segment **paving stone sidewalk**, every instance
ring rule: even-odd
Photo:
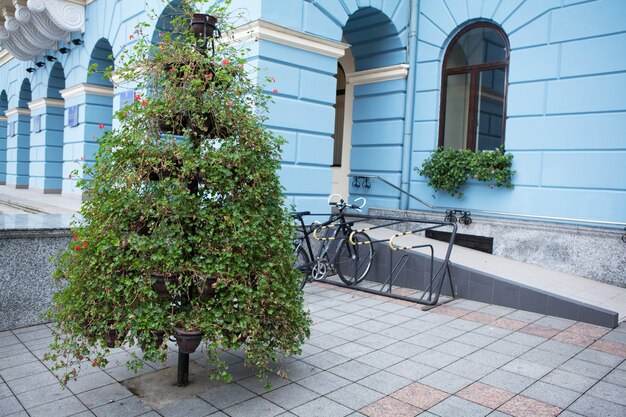
[[[311,335],[299,357],[286,359],[287,380],[272,376],[273,390],[266,391],[250,369],[243,367],[240,352],[224,352],[222,357],[231,364],[235,382],[229,384],[214,384],[211,388],[176,403],[153,410],[121,383],[135,376],[122,365],[130,353],[120,349],[112,352],[109,365],[105,370],[89,367],[63,391],[42,359],[51,338],[50,329],[44,325],[0,332],[0,416],[64,417],[69,416],[263,417],[268,416],[332,417],[493,416],[537,417],[546,416],[626,416],[626,325],[612,330],[543,315],[465,300],[457,300],[428,311],[415,304],[317,283],[305,286],[306,303],[314,321]],[[140,373],[149,374],[163,367],[156,364],[148,364]],[[191,356],[197,364],[206,365],[200,353]],[[176,355],[173,349],[167,366],[175,366]]]

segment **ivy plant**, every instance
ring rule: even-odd
[[[511,169],[512,165],[513,155],[509,153],[504,153],[503,149],[496,149],[492,151],[485,151],[473,152],[466,149],[446,148],[440,147],[424,161],[421,167],[414,168],[420,175],[428,179],[428,185],[437,191],[441,190],[460,199],[469,178],[488,183],[489,188],[500,187],[514,188],[511,179],[516,172]]]
[[[257,73],[245,60],[247,51],[232,43],[216,41],[214,55],[211,47],[203,49],[189,26],[197,1],[182,0],[182,12],[171,21],[171,31],[160,33],[157,44],[145,32],[148,25],[139,25],[129,37],[129,44],[116,61],[115,80],[121,88],[134,88],[134,100],[115,113],[117,128],[102,131],[94,164],[82,167],[84,174],[78,183],[86,199],[73,224],[71,244],[56,260],[54,278],[59,286],[47,317],[58,325],[48,358],[55,362],[63,382],[76,377],[82,365],[105,367],[110,347],[142,348],[142,360],[166,361],[168,352],[166,340],[179,329],[201,332],[209,361],[215,365],[214,377],[230,380],[226,364],[219,361],[219,352],[224,349],[242,350],[247,364],[256,367],[261,378],[285,355],[298,353],[309,332],[310,318],[305,310],[297,272],[293,270],[293,224],[286,210],[278,174],[282,140],[264,126],[270,98],[256,81]],[[223,34],[231,30],[225,2],[209,7],[208,13],[217,17]],[[127,365],[133,370],[143,363],[135,353]]]

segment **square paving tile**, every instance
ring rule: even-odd
[[[151,411],[151,409],[143,403],[136,397],[132,397],[109,403],[91,410],[98,417],[133,417],[143,415]]]
[[[419,382],[448,393],[453,394],[474,382],[472,379],[465,378],[442,370],[440,370],[426,377],[422,378]]]
[[[508,391],[485,384],[477,382],[463,389],[456,394],[457,396],[484,406],[493,409],[497,408],[515,396],[515,394]]]
[[[614,354],[592,349],[586,349],[577,354],[575,358],[602,365],[607,366],[613,368],[615,367],[624,361],[624,358],[620,356]]]
[[[626,370],[615,369],[604,378],[603,381],[606,382],[612,383],[623,387],[626,387]]]
[[[413,357],[425,350],[425,348],[409,343],[402,341],[400,341],[385,347],[381,350],[404,358],[408,358]]]
[[[625,415],[623,406],[589,395],[583,395],[570,406],[568,410],[572,411],[587,417],[621,417]]]
[[[599,380],[592,378],[562,370],[563,369],[555,369],[541,379],[541,381],[575,391],[579,393],[584,393]]]
[[[481,378],[495,370],[495,368],[491,366],[476,362],[468,359],[463,358],[443,368],[443,370],[472,380],[477,380]]]
[[[277,405],[261,397],[255,397],[225,409],[224,412],[231,417],[247,417],[251,416],[260,417],[272,417],[284,412],[285,410]]]
[[[310,401],[320,396],[320,394],[302,386],[293,383],[272,391],[263,395],[264,398],[281,407],[288,410]]]
[[[559,333],[552,338],[555,340],[585,348],[592,344],[597,338],[592,336],[570,330],[566,330]]]
[[[77,396],[87,407],[92,408],[114,401],[133,396],[132,392],[131,392],[119,383],[111,384],[78,394]]]
[[[359,410],[362,414],[371,417],[414,417],[423,411],[411,405],[391,397],[385,397]]]
[[[463,343],[468,345],[475,346],[481,348],[485,347],[497,341],[497,338],[488,336],[473,332],[468,332],[454,339],[455,341]]]
[[[306,377],[310,376],[314,374],[322,371],[321,369],[302,361],[296,361],[286,365],[284,371],[287,377],[291,381],[297,381]]]
[[[328,349],[336,347],[344,344],[349,341],[338,336],[334,335],[323,334],[321,336],[309,339],[307,342],[308,345],[312,345],[319,348],[324,349]]]
[[[530,324],[520,329],[521,332],[537,336],[548,339],[553,337],[559,334],[560,330],[549,327],[536,324]]]
[[[321,395],[327,394],[335,390],[351,383],[351,381],[334,374],[330,372],[324,371],[298,381],[298,384],[303,386]]]
[[[7,383],[11,390],[15,395],[43,387],[53,385],[59,386],[59,381],[49,370],[41,373],[18,379],[14,379],[7,382]],[[2,387],[0,384],[0,398],[2,398]]]
[[[580,393],[569,389],[539,381],[535,383],[521,393],[521,395],[530,398],[552,405],[556,406],[562,409],[566,408],[580,397]]]
[[[571,320],[559,318],[551,316],[546,316],[534,322],[534,324],[540,325],[560,330],[564,330],[572,326],[575,322]]]
[[[567,371],[580,375],[586,376],[597,379],[601,379],[610,372],[612,368],[605,366],[586,361],[580,360],[581,359],[572,358],[560,366],[559,369]]]
[[[478,404],[455,396],[451,396],[436,405],[429,410],[431,412],[438,416],[445,417],[457,417],[461,416],[466,417],[482,417],[487,415],[493,411],[488,408]]]
[[[569,327],[568,330],[586,335],[592,337],[599,338],[603,336],[611,330],[607,328],[580,322],[578,322]]]
[[[505,371],[501,369],[497,369],[486,377],[482,378],[480,382],[515,393],[517,394],[525,389],[533,383],[535,380],[515,373]]]
[[[420,379],[436,371],[438,369],[433,367],[423,364],[415,362],[411,360],[405,360],[394,365],[388,368],[387,367],[387,371],[392,373],[409,379],[415,381]]]
[[[56,384],[42,387],[15,395],[23,406],[27,409],[35,408],[40,405],[53,402],[60,399],[71,396],[72,394],[69,390],[63,389],[58,383]]]
[[[404,360],[404,358],[388,353],[380,351],[374,351],[358,358],[357,361],[369,364],[379,369],[384,369],[395,364]]]
[[[333,348],[329,350],[329,351],[340,355],[347,358],[354,359],[364,355],[375,350],[374,349],[355,342],[349,342],[342,345]],[[322,352],[320,354],[324,355],[326,353]]]
[[[210,389],[199,395],[199,397],[213,405],[218,409],[224,409],[239,403],[250,399],[256,397],[256,394],[234,383],[217,386],[217,387]]]
[[[326,396],[334,401],[352,409],[357,410],[386,396],[385,395],[356,383],[354,383],[327,394]]]
[[[449,394],[443,391],[418,383],[413,383],[391,394],[391,397],[412,405],[425,411],[449,396]]]
[[[86,407],[75,397],[71,396],[56,401],[44,404],[28,410],[29,415],[32,417],[49,417],[53,416],[58,417],[66,417],[83,411],[87,411]],[[145,409],[144,413],[151,410]],[[128,417],[132,417],[130,413]]]
[[[560,414],[562,410],[558,407],[547,404],[533,399],[521,396],[517,396],[512,399],[500,407],[499,410],[516,417],[554,417]]]
[[[454,356],[446,353],[440,352],[433,350],[427,350],[410,359],[413,361],[427,365],[431,367],[438,368],[442,368],[460,359],[458,356]]]
[[[586,394],[590,395],[594,397],[603,399],[626,407],[626,389],[625,387],[619,385],[615,385],[604,381],[600,381],[600,382],[591,388]],[[625,407],[624,412],[626,415],[626,409]]]
[[[0,416],[7,416],[24,410],[17,399],[13,396],[3,398],[0,402]]]
[[[593,349],[612,354],[620,356],[623,358],[626,358],[626,344],[619,343],[610,341],[611,340],[600,339],[602,340],[598,340],[591,345],[591,349]]]
[[[302,359],[302,361],[320,369],[328,369],[350,360],[350,358],[341,355],[330,351],[325,351]],[[365,357],[362,354],[361,357]]]
[[[535,347],[545,342],[547,338],[537,336],[520,332],[514,332],[504,337],[503,340],[512,342],[520,344],[531,347]]]
[[[328,370],[327,371],[351,381],[356,381],[361,379],[378,371],[378,369],[365,363],[357,361],[352,360],[341,364]]]
[[[381,371],[368,376],[357,382],[360,384],[387,395],[411,383],[413,381],[386,371]]]
[[[159,409],[159,413],[164,417],[204,417],[219,410],[197,397],[191,397]]]
[[[544,365],[548,367],[555,368],[567,361],[570,357],[537,348],[535,348],[521,355],[519,358],[532,363]]]
[[[327,417],[331,416],[342,417],[352,413],[352,410],[339,403],[324,397],[321,397],[291,410],[292,413],[300,417]]]
[[[503,366],[502,365],[502,370],[511,372],[528,377],[534,379],[539,379],[554,369],[551,367],[517,358]]]

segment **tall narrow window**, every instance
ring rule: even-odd
[[[440,146],[478,151],[495,149],[504,144],[504,134],[509,46],[507,37],[501,29],[494,25],[484,22],[470,24],[454,37],[446,52],[443,65],[439,142]]]
[[[343,134],[345,111],[345,99],[346,79],[344,70],[342,66],[338,63],[336,95],[335,116],[334,144],[333,161],[333,166],[340,167],[342,159],[343,138]]]

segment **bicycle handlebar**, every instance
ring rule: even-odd
[[[353,203],[363,199],[363,203],[360,205],[352,204],[345,202],[340,194],[331,194],[328,199],[328,205],[339,207],[341,211],[347,208],[354,209],[360,211],[366,204],[366,199],[362,197],[355,199]],[[339,196],[339,201],[333,202],[332,200],[334,196]]]

